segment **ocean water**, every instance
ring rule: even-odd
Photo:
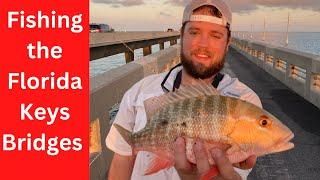
[[[310,53],[320,55],[320,32],[316,32],[312,33],[308,32],[293,32],[289,33],[289,42],[288,46],[285,45],[286,39],[286,33],[280,32],[266,32],[266,41],[262,41],[263,33],[259,32],[252,33],[252,39],[250,32],[235,32],[234,37],[242,39],[249,39],[254,41],[258,41],[271,44],[277,46],[279,46]],[[123,53],[103,58],[96,60],[90,62],[90,77],[93,77],[103,73],[111,69],[116,68],[120,66],[125,64],[125,58],[124,53]],[[135,50],[135,60],[141,58],[143,54],[142,48]],[[159,52],[159,45],[152,45],[152,52]],[[165,48],[169,48],[169,42],[165,42]],[[178,43],[180,42],[178,39]]]
[[[252,33],[252,39],[251,37],[251,33],[249,32],[237,32],[233,35],[237,38],[244,39],[249,39],[249,40],[262,42],[270,44],[277,46],[285,47],[291,49],[293,49],[299,51],[311,53],[316,55],[320,55],[320,32],[292,32],[288,34],[288,46],[286,46],[286,33],[282,32],[266,32],[265,39],[265,41],[263,41],[263,33],[259,32]]]
[[[123,53],[99,59],[92,61],[90,61],[89,69],[90,73],[90,77],[93,77],[103,73],[112,69],[120,66],[125,64],[125,55],[126,54]],[[143,49],[141,48],[139,49],[134,50],[134,60],[136,60],[142,57],[143,57]],[[154,45],[150,48],[152,48],[152,53],[158,52],[160,49],[159,45]],[[164,44],[164,48],[166,48],[170,47],[170,42],[165,42]]]

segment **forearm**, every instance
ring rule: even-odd
[[[127,157],[116,155],[115,155],[112,161],[109,172],[108,179],[111,180],[129,180],[131,177],[132,172],[134,164],[134,158],[132,157]]]

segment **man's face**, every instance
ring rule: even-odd
[[[208,78],[214,75],[220,71],[223,67],[225,59],[226,52],[228,48],[228,29],[220,25],[215,24],[206,22],[188,22],[185,27],[183,34],[182,42],[181,59],[183,66],[189,74],[195,78],[199,78],[203,79]]]

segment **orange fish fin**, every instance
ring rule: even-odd
[[[215,166],[213,166],[209,171],[202,176],[201,176],[200,180],[208,180],[212,179],[212,178],[217,176],[219,173],[219,171],[217,167]]]
[[[161,170],[164,169],[166,169],[172,167],[174,164],[174,162],[169,160],[169,159],[158,157],[160,156],[155,156],[152,160],[150,164],[149,165],[148,169],[145,171],[144,175],[150,175],[156,173]]]
[[[218,90],[211,85],[200,79],[196,79],[198,80],[194,80],[188,85],[181,85],[179,89],[175,92],[178,92],[182,94],[184,94],[190,97],[194,97],[205,96],[219,95],[220,94]]]
[[[220,142],[212,141],[208,141],[207,139],[204,143],[204,144],[207,149],[218,148],[224,151],[226,151],[232,146],[229,144]]]
[[[196,164],[196,160],[193,150],[193,146],[195,142],[195,139],[186,137],[185,139],[186,145],[186,153],[188,161],[189,161],[194,164]]]
[[[208,160],[210,165],[215,165],[215,163],[211,155],[210,149],[214,148],[218,148],[222,150],[222,151],[226,151],[229,147],[230,149],[230,145],[228,144],[223,143],[219,142],[211,141],[206,140],[205,142],[204,140],[204,146],[206,150],[208,158]]]
[[[232,145],[226,152],[227,155],[233,154],[234,153],[241,152],[241,151],[240,147],[236,144],[232,144]]]

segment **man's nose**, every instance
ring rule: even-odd
[[[208,47],[209,40],[207,35],[203,34],[202,34],[199,40],[198,46],[199,45],[201,47]]]

